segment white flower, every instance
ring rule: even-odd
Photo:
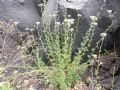
[[[20,23],[16,21],[12,23],[14,23],[14,25],[16,25],[16,26]]]
[[[93,21],[97,21],[97,17],[95,16],[90,16],[90,19]]]
[[[36,25],[33,26],[36,27]]]
[[[77,14],[78,18],[79,17],[83,16],[81,14]]]
[[[40,23],[41,22],[36,22],[36,25],[39,25]]]
[[[107,34],[106,33],[102,33],[99,35],[103,38],[107,36]]]
[[[30,29],[29,28],[25,28],[26,31]]]
[[[97,57],[97,55],[96,54],[91,55],[94,56],[92,57],[96,59]]]
[[[96,26],[98,25],[97,22],[93,22],[92,24]]]
[[[74,30],[74,28],[71,28],[70,31],[73,32]]]
[[[39,7],[41,7],[45,4],[38,4]]]
[[[29,29],[30,31],[34,31],[36,29]]]
[[[64,19],[65,22],[72,24],[74,24],[74,21],[76,20],[72,19]]]
[[[60,22],[56,22],[56,25],[60,25]]]
[[[68,17],[71,17],[71,15],[68,15]]]
[[[112,12],[112,10],[107,10],[107,11],[110,15]]]
[[[103,65],[103,62],[98,63],[101,65]]]

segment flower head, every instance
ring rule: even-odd
[[[14,22],[13,22],[15,26],[16,26],[20,23],[16,21]]]
[[[97,17],[95,16],[90,16],[90,19],[93,21],[97,21]]]
[[[76,20],[72,19],[65,19],[64,21],[71,24],[74,24],[74,21]]]
[[[36,29],[31,29],[33,28],[29,29],[30,31],[34,31]]]
[[[83,16],[81,14],[77,14],[78,18],[79,17]]]
[[[36,22],[36,25],[39,25],[40,23],[41,22]]]
[[[30,29],[29,28],[25,28],[26,31]]]
[[[96,59],[97,57],[97,55],[96,54],[91,55],[94,56],[92,57]]]
[[[107,36],[107,34],[106,33],[102,33],[99,35],[103,38]]]
[[[103,65],[103,62],[98,63],[101,65]]]
[[[72,15],[68,15],[69,19],[71,16]]]
[[[112,10],[107,10],[107,11],[110,15],[112,12]]]
[[[74,28],[71,28],[70,31],[73,32],[74,30]]]
[[[44,6],[44,4],[38,4],[39,8],[40,7]]]
[[[95,26],[99,25],[96,23],[98,22],[96,22],[91,23]]]
[[[56,22],[56,25],[60,25],[60,22]]]

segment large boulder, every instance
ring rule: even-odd
[[[43,1],[45,0],[34,0],[35,6],[41,18],[42,14],[42,11],[44,7],[45,2]],[[48,0],[46,0],[46,1],[47,1]]]
[[[28,28],[33,29],[35,24],[35,22],[40,22],[40,14],[37,9],[37,6],[35,5],[39,4],[38,2],[34,2],[34,0],[23,0],[24,1],[23,4],[21,2],[22,0],[21,1],[19,0],[0,0],[0,21],[4,21],[2,22],[6,21],[4,22],[9,23],[13,24],[11,23],[16,22],[16,25],[19,21],[19,25],[18,23],[17,28],[13,28],[15,29],[9,32],[9,33],[12,38],[16,41],[21,44],[21,39],[20,39],[21,37],[19,36],[20,32],[23,34],[24,37],[26,30],[24,29]]]
[[[34,0],[24,0],[23,5],[21,4],[20,0],[0,0],[0,13],[1,11],[0,16],[0,20],[5,20],[3,21],[9,22],[11,18],[14,22],[15,21],[19,22],[18,28],[21,30],[24,30],[26,28],[33,28],[33,26],[35,23],[36,22],[40,21],[40,17],[38,12],[35,6]]]

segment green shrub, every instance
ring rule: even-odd
[[[40,58],[39,55],[39,50],[37,50],[36,57],[37,62],[37,66],[40,72],[45,74],[46,75],[47,75],[49,81],[55,85],[61,90],[67,90],[67,88],[73,86],[80,78],[79,74],[82,75],[86,69],[88,65],[87,62],[80,64],[80,61],[84,55],[85,55],[89,48],[91,43],[93,34],[94,34],[95,26],[97,25],[96,20],[98,19],[94,16],[89,17],[91,18],[90,27],[88,31],[86,32],[85,36],[82,41],[80,46],[82,46],[78,49],[78,53],[76,53],[76,55],[73,59],[73,61],[71,61],[71,57],[74,41],[75,35],[77,32],[70,26],[74,23],[74,19],[64,19],[63,23],[61,25],[60,22],[55,22],[55,24],[54,29],[51,30],[50,26],[45,24],[43,26],[43,36],[38,39],[40,39],[42,44],[44,48],[44,51],[47,55],[48,60],[49,58],[50,65],[47,66],[43,61],[41,56]],[[60,31],[59,27],[63,27],[61,31]],[[43,37],[44,39],[44,40],[42,39]]]

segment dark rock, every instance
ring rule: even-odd
[[[120,39],[120,26],[118,27],[117,28],[114,34],[113,33],[113,38],[115,46],[114,45],[115,48],[114,49],[119,56],[120,54],[120,41],[119,43]]]
[[[40,17],[41,17],[42,13],[41,11],[42,11],[40,4],[43,4],[43,0],[34,0],[35,6],[38,12]]]
[[[9,34],[13,39],[19,43],[21,43],[20,38],[21,38],[20,36],[20,32],[28,32],[24,29],[26,28],[30,28],[30,29],[34,28],[35,22],[40,22],[40,14],[37,9],[39,8],[35,5],[39,4],[39,2],[34,2],[34,0],[23,0],[19,1],[21,0],[0,0],[0,21],[3,21],[4,22],[13,24],[13,22],[19,22],[19,24],[13,28],[12,32],[9,32]],[[23,1],[23,5],[21,5],[21,1],[22,1]],[[36,1],[38,0],[35,0]]]
[[[120,76],[118,76],[116,80],[114,90],[120,90]]]
[[[28,28],[33,28],[33,26],[35,23],[36,22],[40,21],[40,17],[33,1],[34,0],[25,0],[23,6],[21,6],[19,1],[15,0],[6,0],[8,1],[4,0],[1,0],[0,3],[0,13],[1,11],[0,16],[0,20],[5,20],[3,21],[9,22],[11,18],[14,22],[15,21],[20,22],[18,26],[19,29],[24,31],[24,29],[30,27]]]

